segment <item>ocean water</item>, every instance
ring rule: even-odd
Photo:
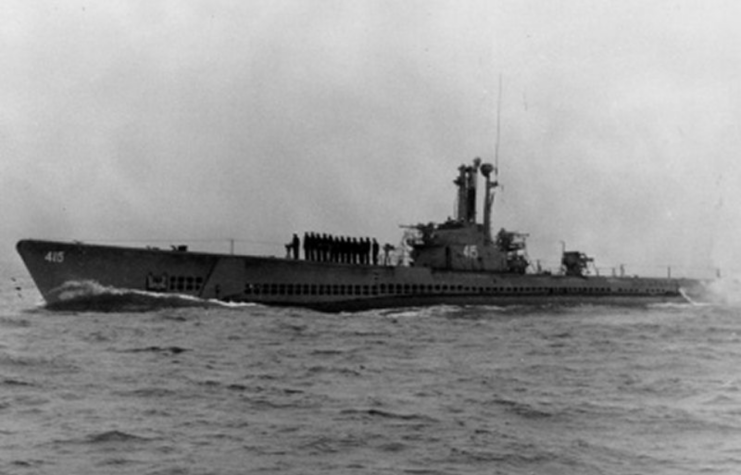
[[[563,308],[432,307],[344,314],[325,314],[304,310],[244,306],[228,307],[205,302],[121,296],[113,312],[47,310],[26,274],[4,271],[0,297],[0,473],[21,474],[459,474],[741,474],[741,309],[734,306],[681,305],[625,308],[590,306]]]

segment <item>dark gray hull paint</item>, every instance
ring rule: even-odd
[[[253,302],[268,305],[295,306],[325,311],[357,311],[369,309],[435,305],[561,305],[584,304],[627,305],[669,302],[687,302],[682,293],[697,287],[698,281],[681,279],[595,277],[572,277],[548,275],[518,275],[484,272],[440,271],[427,268],[360,265],[314,262],[268,257],[243,256],[34,240],[22,240],[17,245],[17,249],[46,302],[52,306],[69,297],[69,283],[93,283],[117,289],[191,295],[199,298],[236,302]]]

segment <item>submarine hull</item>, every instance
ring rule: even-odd
[[[627,305],[687,301],[685,295],[698,285],[698,281],[687,279],[516,274],[476,271],[442,270],[425,267],[367,265],[310,261],[268,257],[207,253],[37,240],[20,240],[17,245],[17,250],[48,306],[53,307],[75,297],[79,285],[92,285],[104,288],[188,296],[231,302],[251,302],[268,305],[294,306],[332,312],[434,305],[561,305],[584,304]]]

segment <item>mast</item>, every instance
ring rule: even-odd
[[[490,243],[493,241],[491,231],[491,217],[495,195],[493,190],[499,186],[498,180],[499,160],[500,126],[502,91],[502,76],[500,72],[499,78],[499,82],[497,108],[496,137],[495,146],[495,162],[493,166],[488,163],[482,165],[481,169],[486,181],[485,188],[484,211],[484,223],[485,242]],[[491,175],[493,170],[494,174],[493,181]]]
[[[498,182],[496,178],[492,182],[491,175],[492,171],[496,171],[496,168],[489,163],[481,165],[481,170],[486,180],[485,187],[484,210],[484,223],[483,221],[485,237],[485,242],[492,243],[491,224],[491,217],[494,199],[493,189],[498,186]]]
[[[499,157],[500,131],[501,104],[502,98],[502,75],[500,72],[499,79],[498,95],[497,106],[497,114],[496,131],[495,154],[495,161],[494,165],[495,177],[495,181],[498,181]]]

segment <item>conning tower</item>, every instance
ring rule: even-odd
[[[433,223],[410,226],[415,235],[406,242],[411,246],[412,265],[442,270],[465,271],[486,271],[523,274],[529,265],[526,257],[525,234],[501,230],[494,239],[491,232],[491,217],[495,195],[494,190],[498,185],[495,167],[476,158],[471,165],[461,165],[458,169],[458,175],[455,179],[457,204],[455,218],[439,224]],[[483,210],[484,214],[483,223],[478,223],[476,219],[478,174],[480,170],[485,179]]]

